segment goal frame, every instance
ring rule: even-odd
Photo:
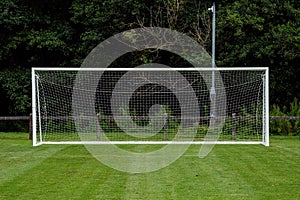
[[[54,141],[42,141],[41,123],[41,119],[37,120],[37,118],[41,115],[37,116],[37,112],[40,112],[39,101],[39,86],[36,82],[37,78],[35,75],[35,71],[97,71],[138,71],[170,71],[170,69],[176,71],[191,71],[191,68],[88,68],[58,67],[54,67],[50,68],[46,67],[33,67],[32,70],[32,127],[33,134],[32,141],[33,146],[39,146],[43,144],[75,144],[92,145],[99,144],[103,145],[108,144],[260,144],[265,146],[269,146],[269,67],[229,67],[207,68],[193,68],[194,71],[237,71],[242,70],[261,71],[265,71],[265,78],[263,84],[263,112],[262,123],[264,124],[262,132],[262,141],[200,141],[138,141],[111,141],[107,142],[99,141],[62,141],[58,142]],[[37,141],[38,135],[40,139]]]

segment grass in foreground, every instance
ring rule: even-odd
[[[100,163],[81,145],[45,145],[33,148],[27,134],[13,133],[0,133],[0,199],[300,199],[300,142],[299,137],[271,137],[271,147],[265,147],[261,145],[216,145],[212,152],[204,159],[198,159],[199,145],[192,145],[182,157],[169,166],[156,172],[141,174],[130,174],[114,170]],[[136,152],[145,147],[148,151],[151,146],[132,145],[124,147]]]

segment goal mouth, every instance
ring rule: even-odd
[[[245,67],[228,68],[206,68],[32,68],[33,146],[44,144],[202,144],[258,144],[269,145],[268,118],[268,67]],[[214,74],[214,89],[212,94],[212,74]],[[92,82],[98,83],[92,87],[88,86]]]

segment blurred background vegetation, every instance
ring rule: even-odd
[[[146,0],[142,1],[128,0],[89,0],[85,1],[77,0],[1,0],[0,6],[0,115],[28,115],[31,111],[31,67],[79,67],[86,56],[100,42],[117,33],[134,28],[154,26],[169,28],[185,33],[196,40],[210,52],[211,48],[211,14],[207,11],[212,4],[212,0]],[[280,1],[276,0],[236,0],[238,1],[226,0],[217,2],[217,10],[216,21],[217,25],[216,42],[216,58],[217,66],[231,66],[235,67],[244,66],[265,66],[270,67],[270,93],[271,115],[282,115],[299,116],[300,105],[298,100],[300,93],[300,4],[299,0]],[[171,54],[166,62],[163,58],[165,52],[158,54],[147,51],[134,53],[118,61],[124,66],[133,66],[149,62],[163,62],[171,66],[182,66],[182,60]],[[284,127],[289,130],[296,125],[281,121],[280,130],[273,127],[272,131],[280,134]]]

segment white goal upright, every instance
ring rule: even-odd
[[[169,68],[145,67],[143,68],[32,68],[32,101],[33,123],[33,145],[52,144],[170,144],[182,143],[201,144],[211,142],[218,144],[258,144],[269,145],[269,88],[268,67],[206,68]],[[211,93],[212,87],[215,95],[212,99]],[[208,139],[213,137],[214,141]]]

